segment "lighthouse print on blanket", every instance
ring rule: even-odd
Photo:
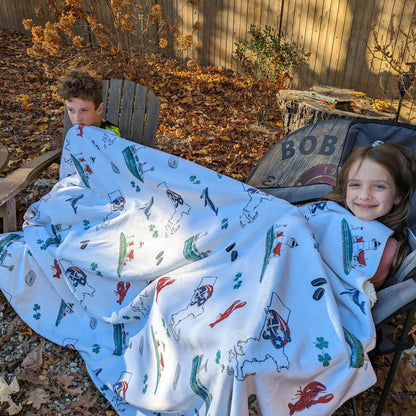
[[[369,300],[362,290],[363,283],[374,274],[391,231],[378,223],[360,221],[335,203],[320,202],[298,208],[240,182],[178,157],[125,140],[106,130],[93,127],[74,126],[68,133],[63,148],[60,180],[52,191],[27,209],[24,231],[0,235],[0,287],[7,299],[26,323],[41,335],[56,343],[78,351],[84,360],[91,378],[120,416],[169,415],[242,416],[247,415],[330,415],[346,400],[371,386],[376,379],[366,353],[374,347],[375,335]]]

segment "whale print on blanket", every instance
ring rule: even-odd
[[[371,303],[362,290],[363,283],[374,274],[391,231],[378,223],[360,221],[338,205],[324,201],[299,208],[235,180],[180,158],[127,141],[104,129],[76,126],[69,130],[63,147],[60,180],[49,194],[31,206],[26,213],[23,231],[0,235],[0,287],[7,299],[26,323],[41,335],[80,354],[93,381],[118,414],[124,416],[175,415],[235,416],[262,415],[330,415],[346,400],[371,386],[376,379],[367,354],[374,346],[375,331],[371,316]]]

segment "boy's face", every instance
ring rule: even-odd
[[[85,100],[78,98],[71,98],[73,99],[66,100],[65,103],[71,123],[74,125],[98,126],[102,120],[102,114],[104,106],[104,103],[101,103],[96,109],[94,102],[90,100]]]

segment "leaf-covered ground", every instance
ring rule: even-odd
[[[178,62],[149,55],[141,75],[136,79],[154,91],[161,103],[159,123],[155,147],[196,162],[243,181],[260,158],[282,136],[278,107],[265,128],[256,125],[256,109],[246,98],[246,80],[244,76],[217,67],[200,67],[194,61]],[[63,112],[62,104],[56,94],[56,82],[69,66],[89,65],[107,78],[117,78],[121,76],[116,58],[99,50],[91,50],[87,56],[66,51],[52,57],[32,58],[26,54],[26,48],[30,46],[30,36],[0,29],[0,141],[9,148],[10,161],[4,175],[44,152],[59,147],[62,142]],[[0,295],[0,415],[17,414],[29,416],[90,415],[115,416],[115,412],[89,380],[84,366],[77,353],[48,342],[36,335],[19,318],[4,298]],[[414,355],[406,355],[393,387],[394,395],[388,400],[389,415],[412,415],[416,413]],[[377,386],[365,393],[360,402],[362,414],[371,414],[381,390]],[[29,204],[40,197],[42,189],[32,187],[18,197],[19,219]],[[389,357],[374,362],[380,379],[384,379]],[[335,413],[339,416],[353,414],[348,403]],[[43,178],[57,177],[57,165],[53,165]]]

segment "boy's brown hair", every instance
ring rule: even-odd
[[[84,100],[89,100],[93,102],[96,109],[102,103],[102,80],[90,70],[77,68],[78,69],[70,69],[63,78],[60,79],[58,86],[58,93],[62,99],[69,101],[74,98],[78,98]]]

